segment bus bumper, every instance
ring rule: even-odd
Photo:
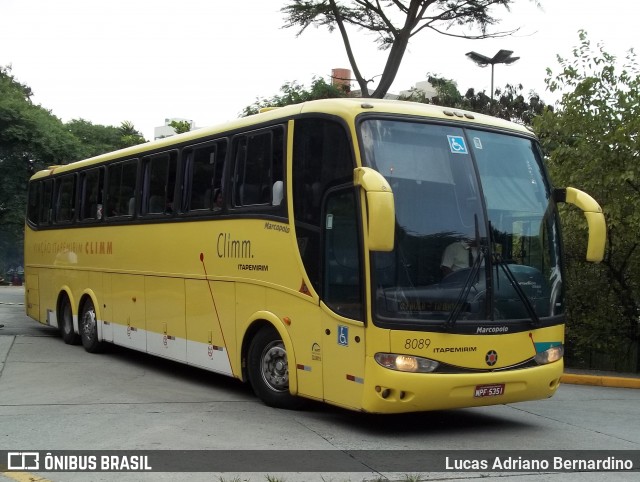
[[[516,370],[480,373],[449,374],[427,373],[408,373],[391,370],[381,367],[372,357],[367,357],[365,383],[362,407],[364,411],[374,413],[397,413],[436,410],[493,405],[548,398],[552,396],[558,388],[563,371],[563,360],[548,364],[530,368]]]

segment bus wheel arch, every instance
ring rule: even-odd
[[[91,293],[85,293],[80,301],[78,313],[78,327],[81,342],[86,351],[90,353],[98,353],[102,351],[104,347],[99,331],[98,322],[100,318],[97,308],[99,306]]]
[[[248,328],[243,338],[242,353],[243,379],[248,380],[256,395],[267,405],[279,408],[292,409],[298,408],[301,404],[301,400],[293,394],[297,393],[296,366],[291,342],[285,330],[279,328],[269,321],[263,319],[254,321]]]
[[[63,340],[67,344],[74,345],[79,344],[80,338],[74,327],[73,310],[72,298],[69,291],[63,288],[58,295],[56,316],[58,325],[58,329]]]

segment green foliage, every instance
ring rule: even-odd
[[[574,209],[564,209],[562,214],[568,263],[569,342],[573,343],[578,353],[586,353],[589,347],[606,352],[639,341],[638,324],[640,292],[640,248],[638,238],[640,230],[640,90],[640,69],[633,51],[629,51],[622,65],[600,45],[594,50],[585,32],[580,31],[580,46],[575,48],[571,60],[559,57],[560,71],[555,74],[548,68],[546,82],[551,92],[562,92],[562,97],[555,112],[548,110],[535,120],[534,127],[549,157],[548,166],[555,183],[562,186],[574,186],[591,194],[603,207],[607,223],[608,243],[604,261],[598,265],[590,265],[584,261],[587,226],[583,216]]]
[[[525,96],[523,85],[519,84],[516,86],[507,84],[504,89],[496,89],[495,93],[497,97],[492,104],[491,99],[483,92],[475,94],[471,91],[467,92],[464,98],[469,99],[469,105],[470,109],[529,126],[533,124],[533,119],[544,112],[546,108],[552,111],[552,108],[547,106],[537,93],[531,91]]]
[[[258,113],[260,109],[272,107],[282,107],[288,105],[300,103],[307,101],[320,99],[345,97],[349,94],[343,87],[330,85],[321,78],[314,77],[309,90],[295,81],[286,83],[280,88],[281,94],[277,94],[270,98],[257,98],[255,102],[243,109],[241,116],[246,116]]]
[[[169,123],[169,126],[173,128],[176,133],[176,134],[180,134],[188,132],[191,130],[191,124],[187,121],[178,121],[174,120]]]
[[[527,125],[531,125],[536,116],[551,108],[546,105],[535,92],[531,91],[526,99],[522,85],[514,86],[507,84],[504,89],[496,89],[497,97],[492,103],[492,99],[483,92],[477,92],[472,88],[467,91],[464,96],[459,91],[456,83],[452,80],[431,75],[428,78],[429,83],[435,88],[437,95],[431,98],[427,97],[424,91],[412,89],[409,96],[401,99],[425,103],[429,103],[447,107],[463,109],[486,114]]]
[[[82,119],[75,119],[65,124],[68,129],[80,142],[80,146],[77,153],[68,162],[93,157],[105,153],[146,142],[141,133],[137,131],[131,122],[126,121],[122,122],[120,127],[99,125]]]
[[[410,88],[408,96],[400,96],[398,100],[403,100],[449,107],[462,108],[465,101],[462,95],[459,91],[456,82],[452,80],[432,75],[428,75],[428,81],[434,88],[436,92],[436,96],[429,97],[425,91],[415,88]]]
[[[23,231],[28,179],[35,172],[48,166],[62,164],[110,151],[144,141],[141,135],[133,129],[138,137],[134,139],[125,137],[119,128],[95,125],[85,120],[73,120],[66,124],[42,106],[33,104],[31,89],[14,78],[9,67],[0,67],[0,178],[2,182],[0,193],[0,276],[8,269],[22,264]]]
[[[14,78],[9,67],[0,67],[0,178],[2,182],[0,193],[0,273],[4,273],[8,269],[22,264],[22,248],[24,216],[26,201],[27,182],[32,172],[46,165],[63,163],[69,152],[74,152],[79,146],[78,140],[65,129],[61,121],[45,109],[32,103],[31,98],[31,89]]]
[[[120,137],[117,128],[98,125],[94,125],[90,122],[83,119],[74,119],[65,124],[66,129],[80,142],[74,152],[70,153],[71,157],[64,160],[64,164],[70,162],[95,156],[113,149],[109,148],[119,142]]]
[[[514,32],[499,32],[489,33],[488,29],[500,22],[495,15],[497,5],[508,9],[513,0],[413,0],[409,2],[391,1],[384,2],[367,0],[338,1],[334,0],[289,0],[281,10],[285,16],[285,28],[297,27],[299,36],[310,26],[325,27],[330,31],[339,30],[354,75],[364,97],[383,98],[393,83],[408,45],[410,38],[424,30],[450,36],[475,39],[508,35]],[[369,81],[360,72],[347,30],[348,26],[363,30],[374,35],[381,50],[388,50],[386,62],[376,89],[370,94],[368,85]],[[474,35],[468,32],[475,29],[478,33]]]
[[[118,129],[120,137],[120,141],[119,142],[122,148],[128,147],[136,145],[147,142],[143,136],[139,131],[135,129],[134,125],[129,121],[123,121]]]

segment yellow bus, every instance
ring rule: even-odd
[[[601,209],[589,195],[572,188],[554,189],[546,173],[536,138],[522,126],[483,115],[417,103],[363,99],[320,100],[271,110],[217,127],[203,129],[38,172],[30,179],[25,238],[26,311],[30,318],[59,329],[64,341],[97,353],[108,342],[248,381],[259,398],[274,407],[293,408],[303,399],[319,400],[349,409],[377,413],[411,412],[506,403],[550,397],[557,390],[563,367],[565,309],[562,249],[556,204],[572,202],[584,211],[589,225],[588,260],[597,261],[604,255],[605,227]]]

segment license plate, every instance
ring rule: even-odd
[[[482,397],[486,397],[499,396],[504,394],[505,384],[493,384],[491,385],[479,385],[475,387],[475,391],[474,396],[476,398]]]

